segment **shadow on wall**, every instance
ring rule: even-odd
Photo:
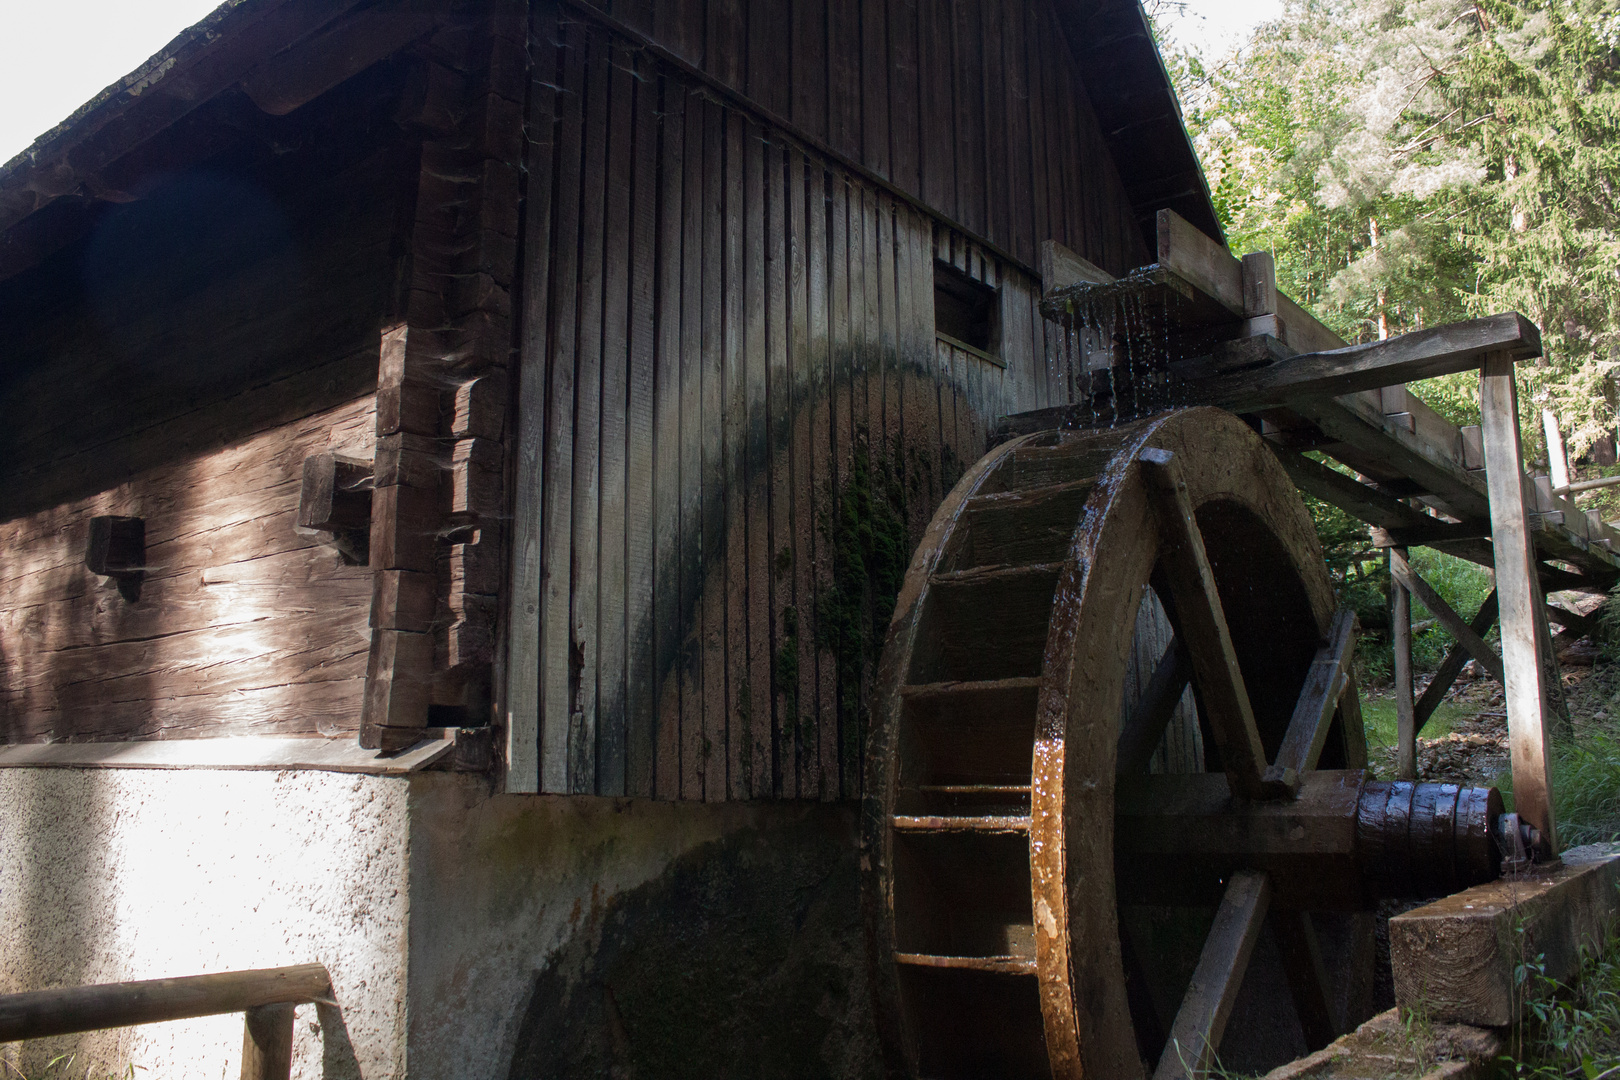
[[[313,1032],[321,1038],[321,1077],[326,1080],[360,1080],[361,1071],[347,1027],[339,1007],[327,1004],[316,1004],[316,1021],[311,1025]]]
[[[690,851],[659,878],[612,900],[597,935],[579,935],[536,975],[518,1034],[511,1080],[600,1077],[683,1078],[859,1078],[879,1076],[880,1065],[867,988],[858,870],[846,837],[810,818],[785,834],[750,830]]]

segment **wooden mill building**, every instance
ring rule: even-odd
[[[318,960],[332,970],[336,1004],[300,1011],[295,1072],[310,1076],[568,1076],[627,1063],[653,1071],[675,1037],[698,1039],[672,1074],[724,1071],[746,1054],[754,1075],[870,1075],[877,1067],[861,957],[852,801],[860,792],[863,697],[901,574],[929,516],[1005,415],[1072,401],[1077,351],[1039,310],[1045,286],[1151,263],[1154,214],[1170,208],[1218,241],[1221,234],[1167,78],[1136,0],[232,0],[0,169],[0,849],[0,992]],[[203,1022],[96,1036],[84,1051],[170,1075],[215,1074],[235,1051],[236,1028]]]

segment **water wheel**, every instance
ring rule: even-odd
[[[902,588],[874,691],[863,824],[868,918],[878,1019],[892,1073],[912,1077],[1198,1077],[1211,1066],[1261,926],[1268,918],[1285,956],[1296,1009],[1308,1043],[1333,1036],[1332,1002],[1307,912],[1365,908],[1376,895],[1437,892],[1495,875],[1493,793],[1451,786],[1370,783],[1357,694],[1346,686],[1355,621],[1336,604],[1309,515],[1278,463],[1244,422],[1218,410],[1193,408],[1110,430],[1041,433],[1002,444],[967,472],[932,519]],[[1122,904],[1209,905],[1178,984],[1179,1005],[1166,1016],[1149,991],[1167,964],[1120,934]],[[1168,645],[1150,673],[1131,671],[1144,619],[1168,617]]]

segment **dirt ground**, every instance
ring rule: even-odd
[[[1494,678],[1476,676],[1471,663],[1443,700],[1464,714],[1451,720],[1449,733],[1417,739],[1418,779],[1479,786],[1494,784],[1508,769],[1507,726],[1502,687]],[[1588,726],[1610,723],[1614,699],[1620,695],[1620,666],[1601,660],[1599,650],[1587,639],[1562,647],[1559,654],[1563,688],[1575,734]],[[1393,746],[1370,748],[1370,764],[1380,779],[1397,776],[1397,752]],[[1388,700],[1393,694],[1387,687],[1367,692],[1367,699]],[[1413,697],[1420,696],[1428,685],[1430,674],[1418,675]]]

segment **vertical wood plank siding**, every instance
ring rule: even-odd
[[[645,0],[578,0],[564,10],[588,19],[595,9],[652,41],[811,138],[871,171],[973,235],[1034,267],[1041,240],[1056,239],[1116,276],[1151,260],[1079,77],[1053,4],[1074,0],[689,0],[651,5]]]
[[[996,416],[1068,399],[1067,350],[1038,314],[1039,283],[995,248],[1032,265],[1039,241],[1052,236],[1118,273],[1148,259],[1047,5],[999,0],[705,0],[611,4],[601,19],[582,6],[536,7],[533,69],[556,73],[531,96],[531,137],[551,151],[531,156],[529,234],[551,240],[528,254],[526,312],[523,407],[544,416],[519,428],[538,434],[517,479],[541,540],[540,596],[512,600],[539,610],[539,663],[510,674],[539,705],[538,786],[545,791],[703,800],[853,797],[860,789],[863,704],[884,620],[877,611],[940,498],[986,447]],[[936,338],[932,282],[938,260],[998,291],[1001,366]],[[934,209],[930,213],[814,148],[821,142]],[[760,104],[751,110],[659,53],[661,48]],[[658,42],[650,50],[614,22]]]

